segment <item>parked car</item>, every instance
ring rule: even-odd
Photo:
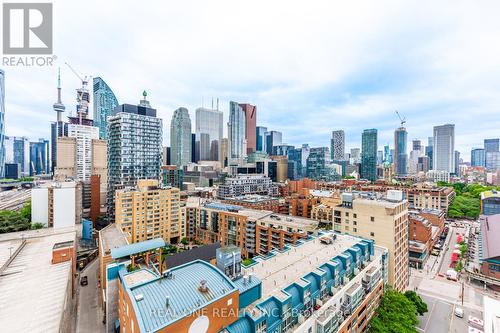
[[[88,284],[88,277],[86,276],[82,276],[80,279],[80,285],[83,286],[87,286]]]
[[[458,307],[456,307],[454,311],[455,316],[460,317],[458,318],[463,318],[464,314],[464,310],[462,308]]]

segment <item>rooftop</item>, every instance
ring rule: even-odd
[[[492,191],[485,191],[481,193],[481,200],[483,200],[489,198],[495,197],[496,198],[500,198],[500,192],[495,190],[490,190]]]
[[[244,275],[255,274],[262,282],[262,295],[261,299],[265,299],[270,296],[280,292],[280,290],[287,286],[292,282],[300,278],[333,258],[360,241],[361,239],[353,236],[336,234],[336,240],[331,244],[323,244],[317,237],[296,247],[292,247],[287,251],[283,253],[276,253],[276,255],[266,260],[262,260],[257,259],[257,264],[243,269]]]
[[[71,261],[55,264],[51,263],[54,244],[75,241],[76,233],[74,228],[66,228],[55,231],[51,228],[37,230],[11,233],[0,235],[0,267],[2,267],[0,275],[0,320],[3,332],[60,332],[63,312],[69,290],[68,285],[72,267]],[[19,250],[18,254],[8,263],[9,256]],[[25,239],[24,246],[20,246]]]
[[[127,276],[139,274],[142,270],[128,273],[124,270],[120,271],[121,280],[125,282],[124,288],[129,295],[136,314],[141,332],[155,332],[177,320],[188,315],[237,290],[236,285],[217,268],[201,260],[197,260],[171,269],[164,273],[165,277],[161,278],[157,276],[143,281],[132,286],[128,285]],[[198,289],[202,280],[206,281],[207,291],[203,292]],[[168,301],[168,309],[158,314],[158,309],[164,309]]]
[[[216,243],[205,245],[189,250],[166,256],[166,267],[171,268],[179,266],[198,259],[203,260],[208,262],[216,257],[216,250],[221,247],[220,243],[216,241]]]
[[[224,200],[229,201],[237,201],[251,203],[257,203],[271,201],[278,201],[281,199],[277,197],[276,197],[254,194],[250,194],[246,195],[238,196],[224,199]]]
[[[124,246],[128,244],[126,238],[125,234],[113,223],[100,230],[99,232],[101,247],[105,252],[110,250]]]
[[[147,251],[159,248],[166,246],[166,244],[163,238],[157,238],[153,239],[140,242],[127,245],[117,248],[111,249],[111,255],[113,259],[115,259],[132,256],[131,255]]]

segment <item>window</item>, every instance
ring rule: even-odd
[[[356,232],[357,232],[357,228],[353,228],[353,231]]]
[[[370,236],[374,237],[374,232],[370,232]]]
[[[353,224],[356,225],[357,225],[357,221],[353,221]]]
[[[349,217],[349,212],[345,212],[345,216],[348,217]]]
[[[353,213],[353,218],[357,218],[357,214],[355,213]]]
[[[371,222],[374,222],[375,220],[375,219],[372,215],[370,218]]]

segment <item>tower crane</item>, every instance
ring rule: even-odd
[[[395,112],[400,120],[401,123],[401,127],[404,127],[404,125],[406,122],[406,118],[401,116],[400,113],[396,110]]]
[[[90,100],[90,96],[88,88],[87,89],[88,83],[88,77],[85,75],[83,79],[80,75],[68,62],[64,62],[68,67],[78,78],[82,82],[82,87],[77,90],[77,101],[78,105],[77,110],[77,114],[79,118],[79,123],[82,124],[82,118],[86,117],[88,110]]]

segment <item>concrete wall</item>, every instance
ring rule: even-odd
[[[54,229],[62,228],[76,225],[75,224],[75,202],[76,196],[74,187],[68,187],[66,188],[54,188],[53,197],[53,206],[54,218],[53,225]]]
[[[32,206],[31,210],[32,216],[32,223],[41,223],[47,226],[48,224],[48,188],[33,188],[31,191],[31,196]]]

